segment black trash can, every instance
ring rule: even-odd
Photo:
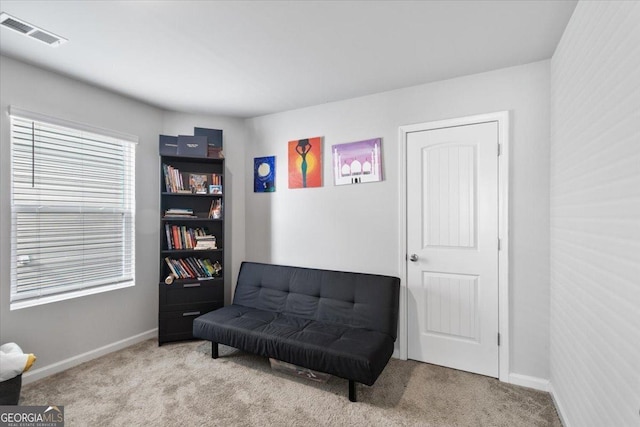
[[[22,380],[22,374],[8,380],[0,382],[0,405],[18,405],[20,395]]]

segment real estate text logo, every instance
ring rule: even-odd
[[[64,427],[64,406],[0,406],[0,427]]]

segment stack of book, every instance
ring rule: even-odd
[[[166,209],[164,216],[166,218],[188,218],[195,217],[197,216],[193,214],[193,210],[189,208],[171,208],[167,210]]]
[[[183,225],[177,225],[165,224],[165,231],[166,235],[167,249],[171,250],[190,249],[197,249],[197,236],[208,236],[206,229],[198,228],[189,228]]]
[[[182,173],[178,169],[166,164],[162,165],[164,175],[166,192],[171,193],[215,194],[222,194],[223,191],[222,174]]]
[[[212,235],[196,235],[196,244],[195,249],[198,250],[217,249],[216,237]]]
[[[215,268],[213,263],[208,259],[200,259],[193,257],[178,259],[172,259],[166,256],[165,261],[171,272],[177,279],[191,279],[195,278],[200,279],[204,279],[218,277],[220,270]]]
[[[192,189],[185,189],[182,175],[179,170],[168,165],[164,164],[162,166],[165,179],[165,187],[167,192],[174,193],[190,193]]]

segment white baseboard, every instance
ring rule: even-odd
[[[49,365],[44,367],[29,371],[22,376],[22,384],[27,384],[68,369],[83,363],[107,354],[130,346],[146,340],[157,337],[157,328],[136,335],[107,345]]]
[[[516,385],[530,388],[542,391],[549,392],[549,380],[544,379],[520,374],[510,373],[509,376],[509,383]]]
[[[561,422],[564,427],[570,427],[570,425],[567,421],[563,414],[562,406],[558,398],[557,397],[552,383],[550,381],[549,386],[549,392],[551,396],[557,412]]]

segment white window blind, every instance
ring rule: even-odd
[[[11,112],[11,203],[11,309],[21,308],[133,285],[135,276],[135,142],[104,131],[90,131],[88,127],[24,112],[15,113],[15,108]]]

